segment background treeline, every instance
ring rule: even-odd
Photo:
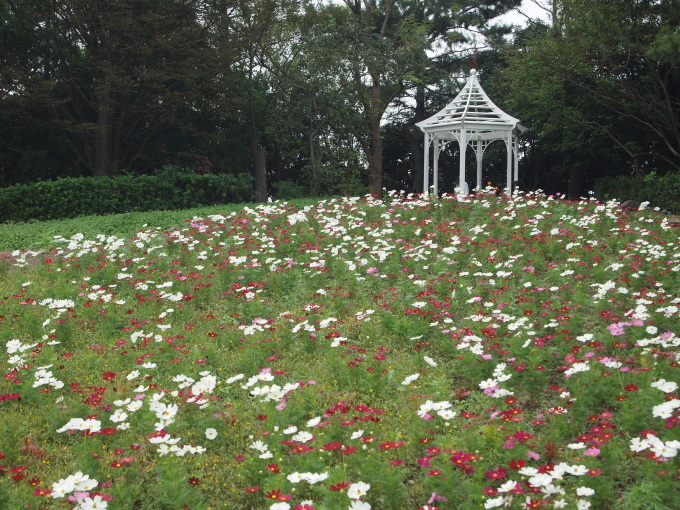
[[[478,67],[482,85],[495,103],[530,127],[522,140],[520,187],[580,196],[593,189],[596,178],[636,175],[643,184],[646,174],[665,175],[680,170],[680,7],[676,0],[554,0],[544,3],[547,21],[530,20],[521,28],[500,25],[493,20],[519,4],[518,0],[351,0],[328,2],[269,0],[0,0],[0,187],[66,178],[155,176],[167,164],[200,175],[228,176],[236,199],[255,198],[380,193],[383,188],[422,191],[423,134],[413,125],[434,113],[457,95],[471,67]],[[485,153],[485,181],[504,183],[505,147],[498,141]],[[454,168],[458,148],[452,143],[440,161],[443,168]],[[452,191],[458,172],[443,172],[441,190]]]

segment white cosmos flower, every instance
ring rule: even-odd
[[[205,431],[206,438],[210,440],[212,440],[216,438],[217,437],[217,433],[216,429],[212,428],[207,428]]]
[[[671,393],[677,390],[678,384],[674,382],[670,381],[666,381],[665,379],[659,379],[659,380],[651,384],[651,387],[656,388],[666,393]]]
[[[347,491],[347,496],[351,499],[358,499],[365,495],[370,488],[369,484],[362,482],[356,482],[349,487]]]
[[[588,469],[586,466],[582,465],[573,465],[569,467],[567,472],[572,475],[577,476],[582,476],[587,474],[588,473]]]
[[[648,448],[649,448],[650,444],[646,439],[642,439],[638,437],[631,439],[630,449],[635,452],[638,452],[643,451]]]
[[[313,439],[314,436],[310,433],[306,431],[302,431],[291,437],[291,439],[302,443],[305,443]]]
[[[352,434],[350,439],[357,439],[363,436],[364,430],[357,430]]]
[[[53,483],[50,496],[53,498],[63,498],[67,494],[72,493],[75,489],[75,483],[67,478],[68,479],[63,479]]]
[[[368,503],[362,501],[354,500],[348,508],[348,510],[370,510],[372,506]]]
[[[110,420],[114,422],[115,423],[122,422],[126,420],[128,416],[128,414],[121,409],[119,409],[114,412],[114,414],[110,416]]]
[[[659,417],[665,419],[669,418],[674,415],[674,410],[680,406],[680,400],[676,399],[672,399],[674,400],[663,402],[663,403],[653,407],[653,417]]]
[[[434,367],[438,366],[437,365],[437,364],[431,357],[425,356],[424,357],[425,362]]]
[[[289,474],[287,477],[290,483],[297,483],[301,481],[305,480],[305,474],[297,472],[296,472]]]
[[[457,414],[456,412],[448,409],[445,409],[437,411],[437,414],[445,420],[450,420],[454,418]]]
[[[568,448],[573,449],[584,449],[586,446],[586,444],[582,442],[578,442],[580,443],[572,443],[567,445]]]
[[[502,506],[504,503],[504,497],[502,496],[498,496],[500,497],[486,499],[484,504],[484,508],[488,510],[489,509],[496,508]]]
[[[252,443],[249,447],[249,448],[257,450],[261,452],[264,452],[268,450],[268,446],[266,444],[259,440],[257,440]]]
[[[517,482],[512,480],[508,480],[508,481],[499,486],[497,490],[502,493],[511,491],[512,490],[517,486]]]
[[[312,485],[327,479],[329,475],[327,471],[323,473],[305,473],[305,479],[308,483]]]
[[[407,386],[412,382],[416,380],[420,377],[420,374],[417,373],[406,377],[405,380],[400,384]]]
[[[315,417],[307,422],[306,425],[309,428],[317,426],[321,421],[321,417]]]
[[[129,403],[126,407],[129,411],[134,412],[138,411],[142,407],[143,403],[141,400],[137,400]]]
[[[539,487],[548,485],[552,482],[553,478],[552,476],[546,473],[537,473],[528,480],[531,485],[535,487]]]
[[[479,388],[483,390],[486,389],[496,387],[498,384],[498,380],[490,378],[479,383]]]

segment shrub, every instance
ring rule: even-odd
[[[65,178],[54,181],[45,181],[28,184],[20,184],[0,189],[0,222],[24,222],[34,220],[42,221],[69,218],[88,215],[184,209],[202,206],[253,201],[252,179],[246,175],[199,175],[187,173],[176,167],[165,167],[155,175],[123,175],[111,178]]]
[[[595,187],[595,193],[598,199],[603,200],[616,199],[620,201],[633,200],[640,202],[649,202],[651,207],[658,207],[671,213],[680,214],[680,172],[670,173],[661,177],[653,172],[643,177],[623,176],[612,178],[604,178],[596,180]]]

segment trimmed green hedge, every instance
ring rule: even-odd
[[[651,208],[658,207],[663,210],[676,214],[680,214],[680,171],[662,176],[658,176],[654,172],[643,177],[625,176],[597,179],[595,183],[595,196],[602,201],[616,199],[622,202],[633,200],[640,202],[649,202]]]
[[[16,185],[0,189],[0,222],[26,222],[32,220],[44,221],[90,215],[97,215],[158,210],[173,210],[220,204],[252,202],[254,197],[252,178],[246,174],[232,175],[200,175],[181,172],[175,167],[166,167],[155,175],[121,176],[110,178],[70,178]]]

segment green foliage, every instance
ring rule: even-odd
[[[13,222],[41,221],[90,215],[161,210],[185,209],[205,205],[246,202],[252,200],[252,186],[250,177],[242,174],[200,175],[186,173],[175,167],[167,166],[157,174],[137,176],[125,175],[112,178],[66,178],[55,181],[45,181],[28,184],[22,184],[0,189],[0,221]]]
[[[626,176],[598,179],[595,185],[595,195],[602,200],[616,199],[620,201],[633,200],[640,202],[649,202],[650,207],[656,207],[680,215],[680,173],[675,172],[662,176],[652,173],[644,177]]]

